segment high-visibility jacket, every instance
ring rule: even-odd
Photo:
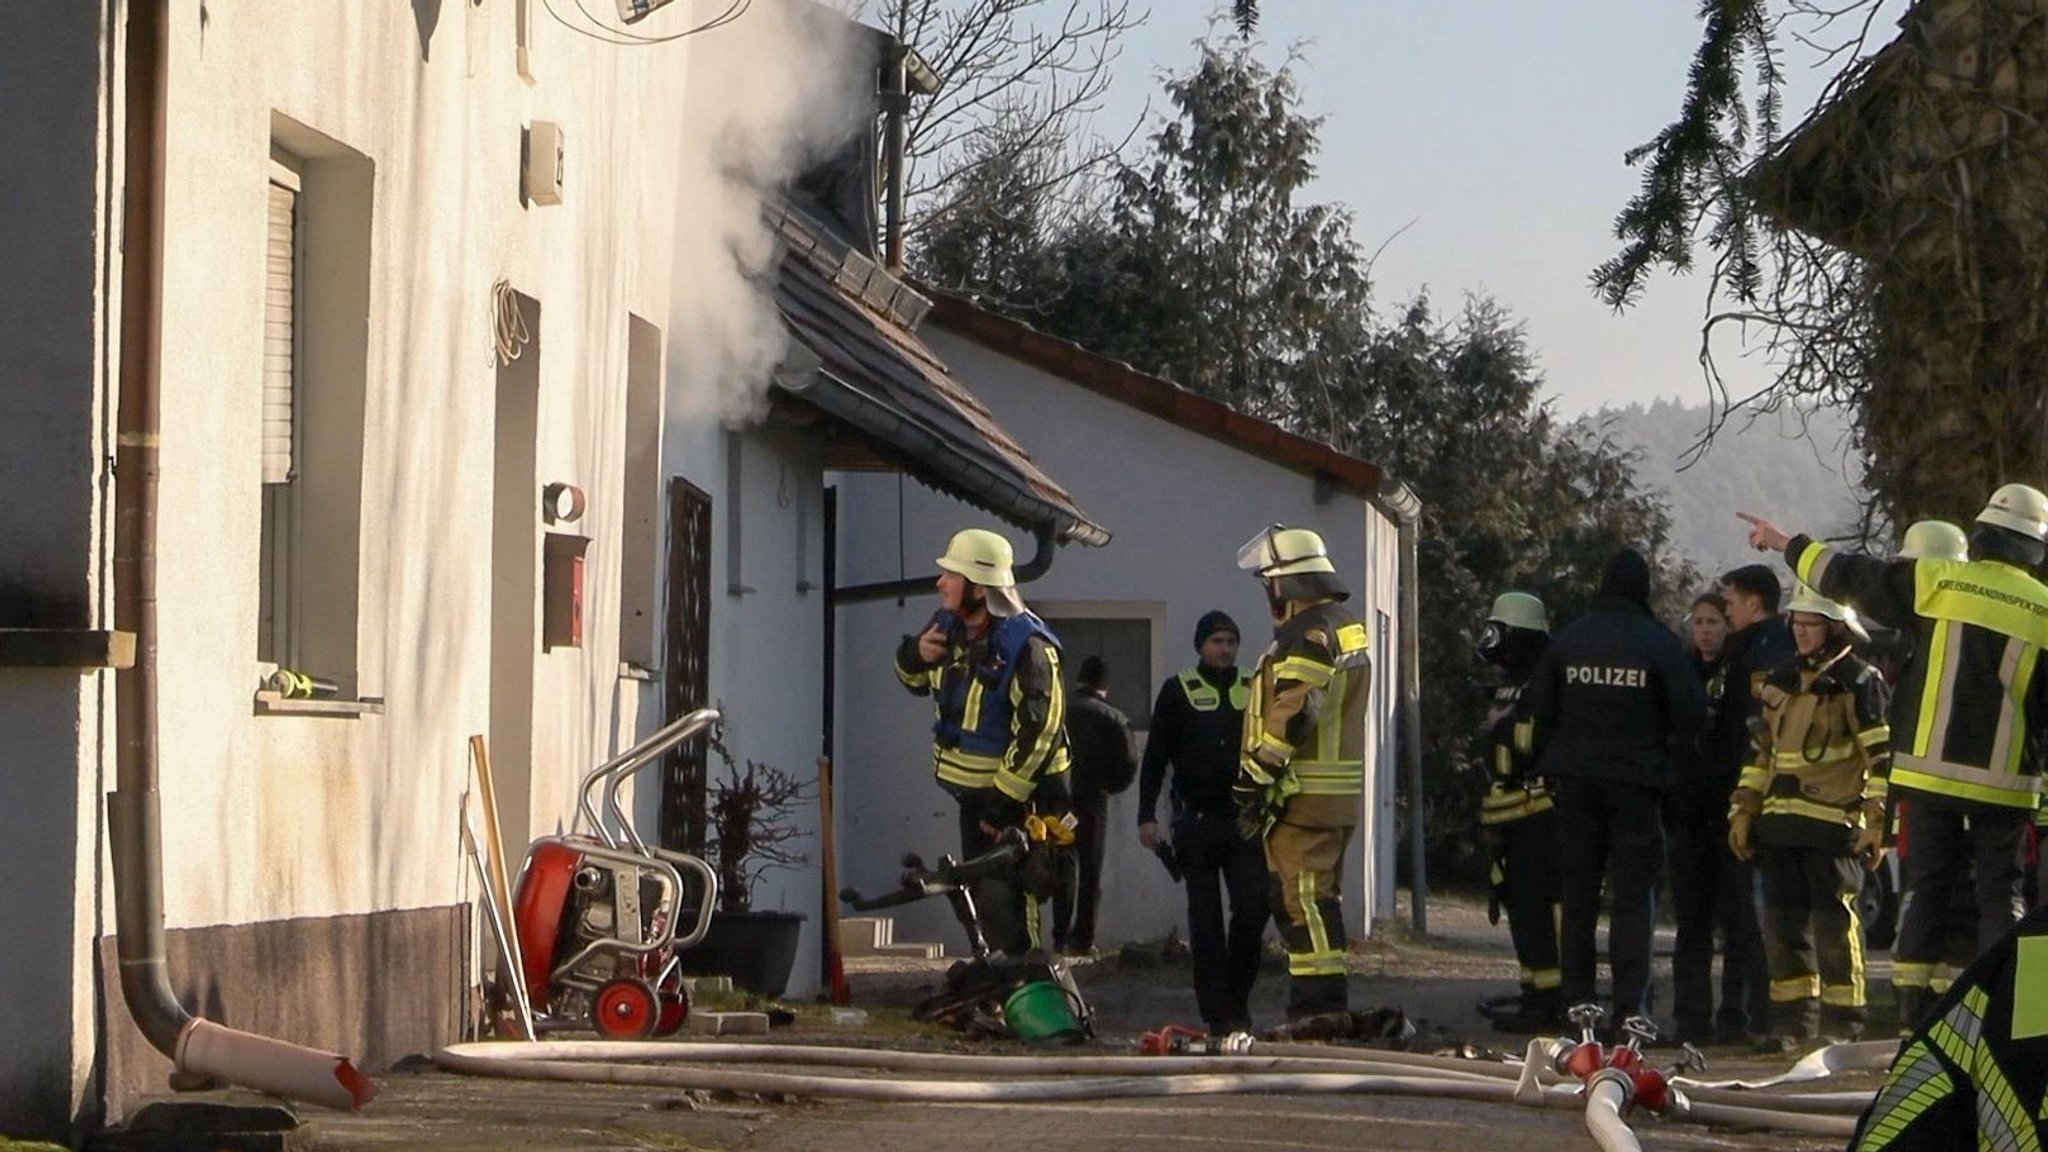
[[[1249,673],[1238,668],[1208,669],[1198,665],[1184,669],[1162,682],[1153,707],[1138,784],[1138,823],[1155,822],[1158,797],[1166,784],[1169,765],[1172,772],[1171,790],[1173,815],[1231,815],[1231,787],[1236,776],[1243,731],[1242,715],[1249,701],[1253,681]]]
[[[1764,708],[1751,759],[1738,784],[1762,796],[1756,830],[1762,843],[1845,849],[1853,831],[1862,825],[1866,803],[1886,800],[1889,748],[1888,689],[1876,670],[1844,647],[1816,659],[1804,657],[1768,675],[1759,694]]]
[[[2048,1145],[2048,946],[2048,904],[2026,916],[2011,933],[1972,963],[1954,982],[1894,1059],[1885,1083],[1863,1115],[1849,1147],[1852,1152],[1948,1152],[1958,1149],[2038,1149]]]
[[[1523,691],[1522,682],[1497,686],[1488,716],[1487,753],[1491,774],[1488,791],[1481,801],[1479,820],[1482,825],[1507,824],[1550,810],[1555,805],[1545,782],[1534,772],[1534,757],[1520,747],[1515,734],[1517,702]]]
[[[1256,669],[1244,720],[1240,771],[1261,786],[1291,777],[1303,795],[1356,796],[1363,791],[1364,729],[1370,677],[1367,628],[1336,599],[1300,606],[1282,621]]]
[[[1879,559],[1835,549],[1802,535],[1792,539],[1784,554],[1799,578],[1824,596],[1853,606],[1880,620],[1912,620],[1915,650],[1897,686],[1894,706],[1891,785],[1991,805],[2036,809],[2040,799],[2042,738],[2029,721],[2048,717],[2048,677],[2040,674],[2048,658],[2048,588],[2020,569],[1997,560]]]
[[[1058,640],[1042,620],[1028,611],[997,620],[980,637],[951,639],[948,651],[936,664],[923,663],[914,636],[905,637],[896,654],[897,677],[913,694],[934,696],[937,715],[933,726],[935,775],[943,783],[960,789],[996,789],[1017,802],[1029,800],[1040,778],[1066,772],[1070,765]]]

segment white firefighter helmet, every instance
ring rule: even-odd
[[[1948,560],[1966,560],[1968,553],[1967,539],[1961,527],[1946,521],[1929,519],[1914,522],[1905,531],[1898,554],[1900,558],[1922,558]]]
[[[945,554],[934,561],[939,568],[962,576],[975,584],[989,588],[1008,588],[1014,586],[1014,551],[1007,539],[993,531],[972,528],[956,532],[949,541]]]
[[[1803,582],[1797,584],[1787,609],[1788,614],[1812,614],[1841,623],[1856,640],[1866,642],[1870,639],[1868,632],[1861,623],[1854,609],[1835,601],[1825,598]]]
[[[1977,522],[2003,527],[2037,541],[2048,542],[2048,496],[2032,486],[2020,483],[2009,483],[1998,488],[1976,518]]]
[[[1236,562],[1240,569],[1254,571],[1262,578],[1315,572],[1335,573],[1322,537],[1312,530],[1275,524],[1260,532],[1239,549]]]

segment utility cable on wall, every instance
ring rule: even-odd
[[[494,367],[502,366],[518,360],[526,344],[531,342],[531,334],[516,293],[505,278],[494,282],[491,288]]]

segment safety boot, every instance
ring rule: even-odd
[[[1524,989],[1517,1006],[1512,1012],[1493,1017],[1492,1026],[1496,1032],[1524,1035],[1541,1035],[1558,1033],[1566,1023],[1561,994],[1555,989],[1546,990]]]
[[[1904,986],[1894,985],[1894,989],[1897,1017],[1897,1034],[1901,1037],[1911,1036],[1919,1027],[1931,1011],[1936,999],[1932,989],[1919,986]]]

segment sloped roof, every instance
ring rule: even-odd
[[[767,216],[785,245],[773,292],[785,325],[817,362],[785,367],[776,380],[778,389],[851,428],[911,476],[1027,530],[1049,530],[1056,540],[1101,546],[1111,534],[1079,509],[1065,489],[1043,471],[912,330],[929,303],[795,207],[785,204],[770,209]]]
[[[1377,502],[1390,493],[1389,479],[1378,465],[1186,389],[1166,379],[1141,372],[1131,366],[982,307],[964,298],[932,292],[931,324],[1089,390],[1271,462],[1331,483]]]

